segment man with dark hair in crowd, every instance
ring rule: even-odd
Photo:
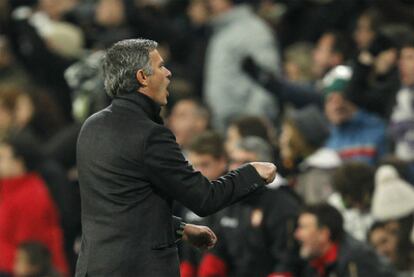
[[[396,275],[389,266],[383,263],[371,248],[347,235],[343,228],[343,219],[340,213],[333,207],[327,204],[319,204],[306,207],[299,216],[298,225],[294,235],[300,244],[300,256],[307,261],[299,274],[299,272],[294,276],[307,277],[323,277],[330,276],[347,277],[361,276],[391,277]]]
[[[412,127],[414,123],[414,109],[412,104],[413,100],[414,84],[414,36],[409,36],[403,43],[400,50],[399,65],[399,75],[401,82],[401,87],[396,93],[395,104],[390,119],[390,129],[395,145],[395,155],[399,158],[405,161],[412,162],[414,159],[414,130]]]
[[[211,181],[216,180],[228,171],[228,159],[224,147],[224,143],[222,137],[217,133],[211,131],[207,131],[193,138],[187,150],[187,156],[194,169],[199,171],[207,178]],[[187,277],[196,276],[198,267],[202,254],[186,244],[181,244],[180,267],[181,277]],[[185,222],[200,225],[206,225],[211,227],[214,221],[213,216],[201,218],[190,210],[183,207],[181,210],[180,214]]]
[[[346,163],[337,169],[334,174],[332,182],[336,192],[329,198],[329,203],[336,207],[342,214],[344,218],[344,227],[346,231],[355,238],[362,241],[365,241],[366,235],[367,232],[373,222],[373,218],[370,211],[372,197],[374,189],[374,177],[375,171],[373,167],[364,163],[356,162],[349,163]]]
[[[75,276],[179,276],[179,267],[176,240],[181,238],[202,249],[213,247],[217,238],[208,227],[184,223],[181,219],[172,216],[172,201],[176,200],[200,216],[207,216],[244,198],[273,180],[276,173],[275,165],[268,163],[252,163],[233,171],[212,183],[199,172],[195,171],[185,159],[171,131],[165,127],[159,114],[161,107],[167,104],[168,91],[171,75],[157,49],[158,44],[154,41],[145,39],[128,39],[114,44],[106,53],[103,63],[105,90],[113,99],[110,106],[88,118],[82,127],[77,144],[77,157],[82,209],[82,243]]]
[[[228,159],[225,151],[223,138],[217,133],[212,131],[206,131],[193,139],[191,142],[187,151],[187,155],[190,162],[193,165],[194,169],[198,170],[206,177],[210,180],[216,180],[226,172],[228,168]]]
[[[216,247],[203,256],[199,269],[198,276],[202,277],[249,276],[276,276],[283,277],[288,276],[289,253],[293,251],[294,245],[293,233],[299,209],[299,202],[293,192],[278,176],[268,187],[236,205],[229,207],[215,215],[213,229],[220,238]],[[259,160],[272,161],[273,159],[270,145],[260,137],[245,137],[239,142],[230,156],[231,160],[230,170],[243,164]]]
[[[317,43],[313,53],[313,66],[312,71],[315,79],[322,79],[328,71],[338,65],[343,64],[347,60],[349,53],[349,42],[347,38],[342,34],[338,32],[332,31],[327,31],[321,35]]]
[[[199,134],[200,134],[210,128],[210,112],[208,108],[198,99],[194,97],[184,97],[177,100],[174,104],[169,115],[167,124],[175,136],[178,144],[185,150],[189,145],[192,139]]]
[[[367,233],[367,241],[376,251],[380,255],[386,258],[389,262],[394,263],[397,261],[398,256],[398,236],[393,225],[396,223],[392,221],[385,222],[377,221],[371,226]]]

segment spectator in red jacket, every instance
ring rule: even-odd
[[[47,246],[52,256],[53,265],[62,273],[67,274],[68,270],[67,262],[64,256],[62,230],[59,221],[58,211],[52,199],[44,182],[38,174],[33,171],[38,160],[36,150],[29,142],[18,137],[14,137],[6,140],[0,141],[0,274],[11,274],[19,243],[26,241],[37,241]]]

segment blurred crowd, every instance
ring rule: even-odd
[[[179,248],[181,277],[236,276],[297,277],[324,276],[414,276],[414,2],[402,0],[60,0],[0,0],[0,276],[72,276],[81,243],[80,204],[76,165],[76,140],[82,122],[90,115],[110,104],[111,100],[104,91],[101,63],[106,48],[122,39],[142,37],[159,41],[159,49],[173,75],[168,105],[161,111],[165,123],[173,132],[189,162],[211,180],[245,163],[256,161],[275,162],[279,174],[269,188],[210,217],[202,218],[177,203],[173,212],[187,222],[207,225],[217,234],[219,241],[215,249],[201,253],[181,243]]]

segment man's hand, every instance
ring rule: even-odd
[[[273,163],[263,162],[251,162],[250,164],[255,168],[258,173],[267,184],[270,184],[275,179],[276,173],[276,167]]]
[[[193,246],[201,250],[205,250],[210,249],[214,247],[217,241],[217,238],[213,231],[209,228],[205,226],[202,226],[190,224],[186,224],[184,228],[183,236],[182,238],[183,240],[188,242],[189,243]]]

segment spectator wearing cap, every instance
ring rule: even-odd
[[[347,161],[351,160],[365,162],[372,165],[385,153],[385,124],[381,118],[360,108],[347,99],[344,92],[352,75],[351,69],[346,66],[337,66],[324,77],[325,113],[331,125],[331,134],[325,146],[338,152],[343,161]]]
[[[301,195],[306,203],[317,203],[325,201],[333,191],[331,184],[331,177],[334,169],[341,164],[340,158],[336,152],[323,146],[329,135],[329,130],[327,122],[321,111],[316,106],[309,106],[301,110],[295,110],[290,113],[284,121],[282,125],[282,130],[279,141],[280,152],[284,166],[289,169],[290,180],[294,183],[296,191]]]
[[[414,273],[414,239],[412,235],[414,231],[414,189],[408,182],[401,178],[396,169],[390,165],[384,165],[378,168],[375,178],[375,187],[372,202],[372,213],[375,219],[386,224],[386,231],[397,237],[396,250],[394,256],[388,256],[392,262],[399,271]]]

